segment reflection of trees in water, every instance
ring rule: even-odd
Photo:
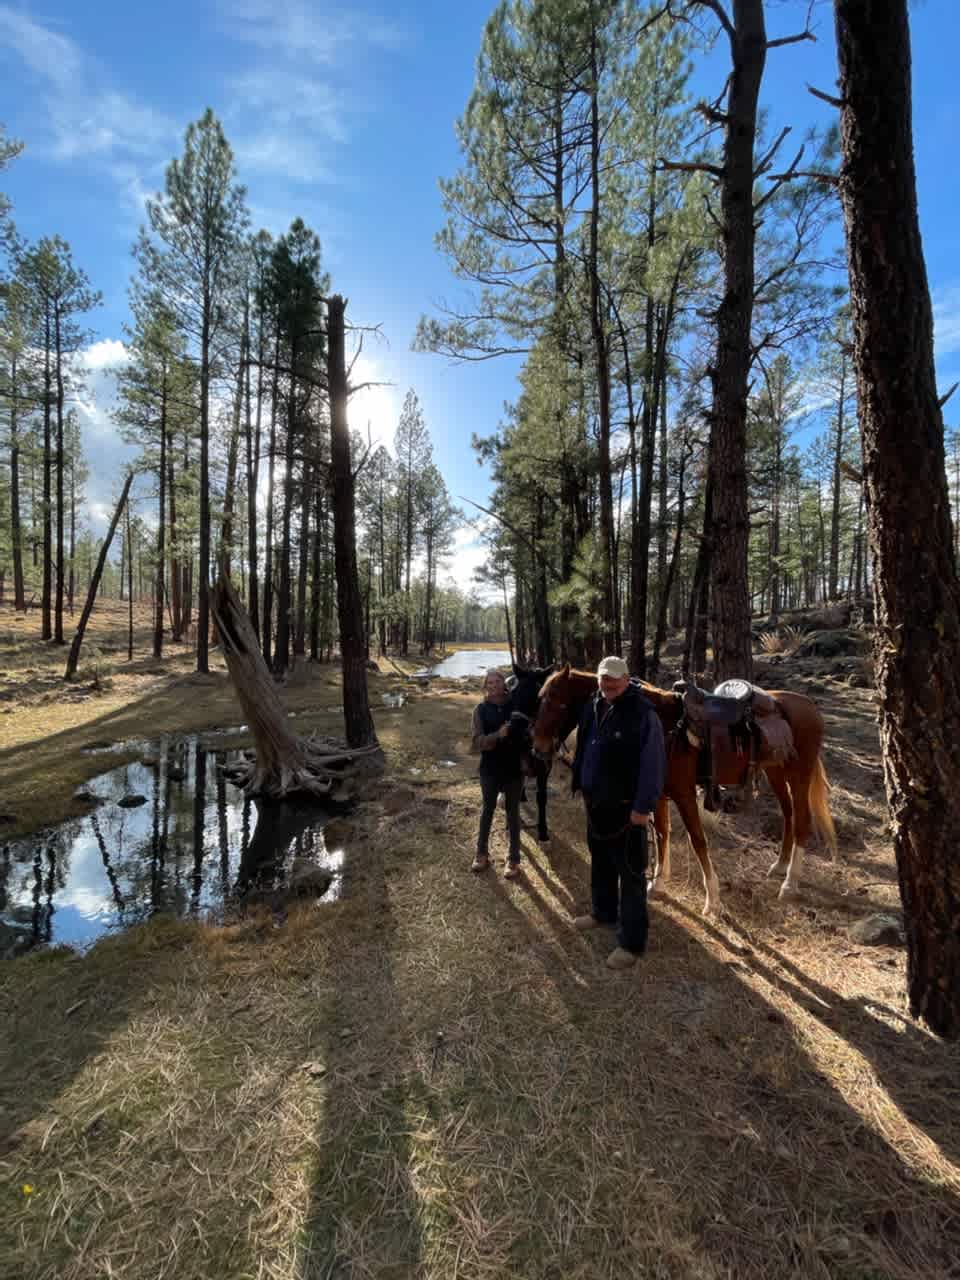
[[[203,865],[205,838],[205,817],[207,766],[207,754],[200,744],[199,738],[195,745],[193,820],[193,851],[192,902],[195,910],[198,905],[203,878]]]
[[[0,847],[0,911],[6,921],[37,941],[57,940],[57,892],[71,890],[71,901],[87,921],[87,940],[101,928],[129,926],[161,910],[180,915],[218,904],[255,883],[273,887],[286,878],[293,856],[326,856],[321,828],[327,815],[325,810],[291,803],[256,806],[225,779],[219,766],[233,753],[213,753],[195,738],[157,742],[150,761],[132,761],[92,781],[91,787],[104,803],[85,817],[63,825],[57,831]],[[132,792],[147,797],[144,805],[123,808],[118,802]],[[79,934],[73,922],[59,933],[68,941]]]
[[[252,888],[271,889],[285,882],[293,857],[312,857],[326,852],[322,832],[322,826],[327,814],[315,804],[299,804],[287,802],[255,802],[257,817],[252,837],[244,839],[234,889],[237,896],[242,896]],[[247,816],[249,803],[245,813],[245,836],[249,829]]]
[[[56,866],[56,853],[52,845],[47,844],[38,846],[34,855],[33,868],[34,885],[33,892],[32,937],[34,942],[49,942],[52,935],[53,900]]]

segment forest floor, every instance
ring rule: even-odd
[[[872,690],[849,685],[849,668],[825,659],[781,660],[768,676],[759,658],[758,683],[810,692],[824,709],[839,860],[810,851],[801,899],[784,905],[764,875],[779,842],[779,814],[769,790],[746,812],[708,817],[723,891],[723,915],[704,921],[699,872],[676,819],[674,882],[653,904],[649,954],[626,975],[603,967],[611,936],[573,932],[569,917],[588,903],[589,876],[582,815],[560,766],[551,779],[552,848],[544,852],[525,831],[523,877],[503,881],[504,833],[496,822],[496,874],[470,875],[479,797],[467,736],[479,681],[417,688],[395,673],[371,676],[373,703],[388,775],[351,816],[344,893],[337,902],[294,909],[282,923],[256,912],[225,926],[158,918],[87,951],[39,950],[0,965],[0,1275],[29,1280],[232,1280],[355,1277],[725,1280],[863,1280],[960,1277],[960,1046],[943,1046],[906,1016],[903,949],[854,944],[848,925],[899,901],[884,804]],[[74,787],[103,766],[80,749],[91,742],[236,724],[240,712],[217,656],[210,676],[191,675],[189,654],[124,663],[120,616],[104,612],[75,687],[57,680],[65,654],[41,647],[4,610],[0,623],[0,801],[10,834],[70,815]],[[336,669],[302,664],[280,692],[303,726],[338,731]],[[384,711],[378,693],[405,687],[405,707]]]

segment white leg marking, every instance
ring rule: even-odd
[[[781,899],[793,897],[799,892],[804,853],[804,847],[797,843],[794,848],[785,879],[778,894]]]

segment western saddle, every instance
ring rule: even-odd
[[[674,686],[675,693],[682,699],[683,715],[680,726],[691,746],[699,751],[698,782],[706,786],[742,786],[755,781],[757,767],[766,764],[783,764],[795,754],[791,729],[777,699],[741,678],[722,682],[712,693],[702,689],[691,682],[679,681]]]

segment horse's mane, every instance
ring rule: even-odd
[[[658,687],[642,680],[636,682],[643,693],[658,712],[667,712],[674,709],[677,701],[675,693]],[[567,670],[563,669],[552,674],[543,685],[541,696],[545,695],[550,686],[560,677],[572,679],[578,684],[589,683],[596,687],[598,680],[597,673],[571,668]]]

